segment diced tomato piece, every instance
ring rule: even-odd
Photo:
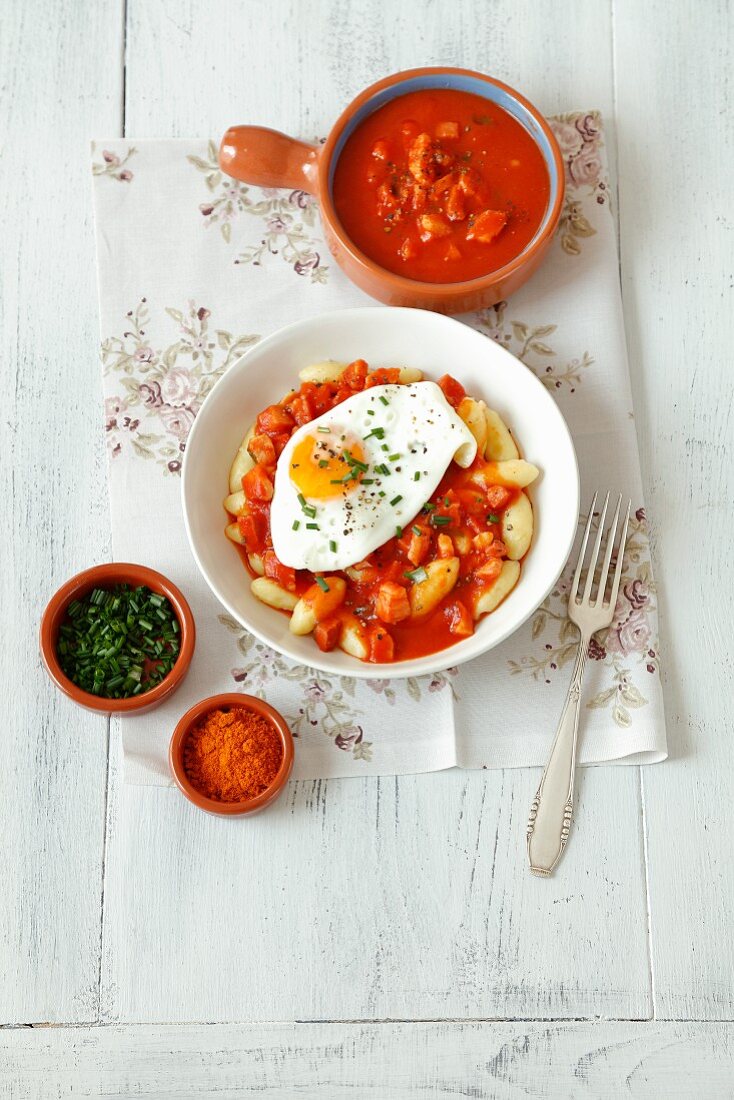
[[[273,496],[273,482],[266,468],[257,463],[242,479],[244,494],[251,500],[270,502]]]
[[[259,553],[263,547],[267,530],[267,517],[258,511],[253,511],[239,517],[237,521],[239,530],[245,542],[245,547],[249,553]]]
[[[376,626],[371,629],[368,636],[369,642],[369,653],[368,660],[373,663],[388,663],[394,661],[394,643],[393,639],[384,626]]]
[[[453,187],[458,185],[459,177],[458,173],[454,172],[448,172],[436,181],[432,189],[434,196],[438,196],[448,191]]]
[[[487,500],[486,495],[477,489],[467,489],[458,489],[458,496],[463,510],[470,515],[480,515],[484,518],[487,513]]]
[[[491,531],[483,531],[473,537],[472,544],[475,551],[483,552],[487,552],[494,542],[494,536]]]
[[[266,576],[275,580],[284,588],[292,592],[296,592],[296,570],[281,563],[272,549],[266,549],[262,555],[263,563]]]
[[[452,221],[462,221],[466,216],[466,208],[463,193],[457,187],[453,187],[449,193],[445,206],[445,211],[448,218]],[[454,245],[457,256],[453,258],[458,258],[460,255],[458,248]]]
[[[488,505],[492,510],[501,511],[506,507],[510,500],[512,495],[511,491],[501,486],[491,486],[486,490],[485,497]]]
[[[322,578],[325,583],[326,590],[316,583],[309,587],[301,598],[310,605],[318,622],[322,621],[331,616],[344,601],[346,593],[346,582],[342,577],[331,575]]]
[[[379,575],[378,571],[373,562],[368,559],[366,559],[349,568],[348,574],[355,584],[362,585],[368,585],[373,583],[378,580]]]
[[[379,139],[372,148],[372,157],[381,161],[385,161],[389,159],[389,150],[387,142],[383,139]]]
[[[445,613],[448,619],[451,633],[461,636],[470,636],[474,631],[474,625],[472,617],[469,611],[461,601],[457,600],[448,607],[446,609]]]
[[[455,550],[452,538],[448,535],[444,534],[440,534],[437,541],[438,551],[438,558],[449,558],[455,556]]]
[[[501,558],[491,557],[485,564],[474,570],[474,575],[478,578],[485,582],[494,582],[501,573],[503,564]]]
[[[289,403],[292,415],[297,425],[300,426],[310,422],[315,417],[315,411],[309,393],[301,393],[292,399]]]
[[[507,223],[507,217],[504,212],[495,210],[485,210],[477,216],[467,230],[466,240],[476,240],[482,243],[489,243],[497,237]]]
[[[290,435],[295,425],[295,421],[287,409],[278,405],[273,405],[260,412],[256,422],[256,433],[278,434],[282,433]]]
[[[419,525],[415,525],[419,527],[420,533],[416,534],[411,527],[402,537],[399,541],[399,544],[404,551],[409,562],[416,566],[420,564],[427,556],[430,550],[431,536],[428,529]]]
[[[276,463],[276,453],[274,444],[269,435],[262,433],[253,436],[247,448],[254,461],[265,466],[274,466]]]
[[[314,637],[320,649],[325,652],[333,650],[338,643],[341,631],[341,621],[338,615],[334,615],[316,624],[314,632]]]
[[[421,240],[428,241],[445,237],[451,234],[451,226],[441,214],[423,214],[418,219]]]
[[[417,250],[414,243],[409,238],[405,238],[398,251],[400,256],[405,261],[414,258],[417,254]]]
[[[390,581],[385,581],[379,586],[375,609],[376,616],[386,623],[396,623],[410,617],[410,606],[406,590],[398,584]]]
[[[436,138],[443,140],[447,139],[452,140],[457,140],[460,136],[460,130],[459,123],[454,121],[446,121],[437,124],[435,131]]]
[[[466,395],[464,388],[459,382],[450,375],[446,374],[439,379],[437,383],[442,390],[447,400],[453,407],[457,407]]]
[[[352,390],[356,391],[360,391],[364,388],[364,384],[368,373],[368,365],[363,359],[358,359],[348,365],[342,373],[340,380]]]
[[[399,382],[400,368],[380,368],[368,374],[365,384],[365,389],[380,385],[393,384]]]
[[[290,434],[281,433],[270,436],[272,440],[276,456],[276,458],[280,455],[287,443],[290,437]]]

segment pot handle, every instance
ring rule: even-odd
[[[297,140],[277,131],[262,127],[241,125],[229,128],[221,141],[219,153],[219,164],[223,172],[240,181],[262,187],[301,189],[315,195],[317,191],[317,167],[318,147]]]

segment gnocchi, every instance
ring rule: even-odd
[[[487,441],[488,430],[486,414],[488,406],[482,401],[478,401],[466,396],[457,407],[457,412],[474,436],[479,454],[484,454]]]
[[[507,549],[508,559],[518,561],[524,557],[530,546],[533,533],[533,514],[530,502],[525,493],[521,492],[510,504],[505,510],[502,517],[502,539]]]
[[[453,588],[458,578],[459,572],[459,557],[452,557],[432,561],[425,565],[424,570],[426,577],[413,585],[409,592],[409,600],[412,618],[428,615],[438,604]]]
[[[486,442],[484,450],[485,458],[491,461],[504,461],[519,458],[519,453],[514,440],[507,426],[496,411],[485,406],[485,413],[487,433]]]
[[[520,576],[520,562],[507,560],[503,564],[499,575],[490,588],[480,592],[473,602],[473,612],[475,620],[493,611],[512,590],[515,586]]]
[[[257,599],[271,607],[280,610],[293,611],[298,601],[298,597],[285,589],[274,580],[268,577],[262,576],[254,579],[251,583],[251,590]]]
[[[254,462],[248,450],[248,446],[254,434],[254,424],[246,434],[239,447],[231,467],[229,475],[229,484],[230,494],[238,492],[242,489],[242,478],[246,474],[254,467]]]

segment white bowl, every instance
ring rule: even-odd
[[[182,496],[186,528],[195,560],[214,594],[233,617],[258,638],[293,661],[330,673],[367,678],[391,678],[429,674],[471,659],[500,644],[534,612],[554,586],[569,556],[577,525],[579,502],[578,468],[570,433],[554,400],[530,370],[496,343],[460,322],[432,312],[390,307],[369,307],[334,312],[291,324],[258,343],[230,368],[212,390],[196,418],[188,440],[182,475]],[[224,536],[225,516],[221,503],[228,490],[228,472],[236,450],[258,412],[298,385],[298,370],[309,364],[329,359],[348,361],[363,357],[373,368],[408,365],[420,368],[433,381],[448,372],[459,380],[471,396],[482,398],[505,419],[518,439],[523,455],[542,471],[530,491],[535,517],[535,534],[516,587],[495,612],[480,620],[473,635],[448,649],[412,660],[386,664],[366,664],[338,650],[324,654],[311,638],[291,635],[286,617],[259,602],[250,592],[250,579],[237,550]]]

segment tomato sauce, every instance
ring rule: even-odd
[[[368,645],[368,660],[378,662],[400,661],[442,650],[473,633],[476,601],[494,585],[508,552],[502,540],[502,514],[516,499],[520,490],[489,483],[481,475],[488,465],[479,453],[467,470],[452,461],[434,493],[409,524],[356,566],[322,576],[285,566],[277,558],[272,547],[270,509],[277,458],[296,428],[369,386],[398,382],[399,369],[384,369],[368,372],[367,364],[360,360],[348,366],[337,381],[325,383],[304,382],[298,390],[259,414],[249,449],[256,465],[241,479],[248,509],[236,519],[244,548],[243,559],[253,577],[263,573],[299,598],[310,593],[321,578],[328,588],[315,590],[315,600],[324,599],[335,576],[346,588],[339,606],[321,616],[315,606],[317,624],[315,639],[322,649],[333,649],[339,642],[341,628],[346,618],[357,626]],[[424,565],[449,558],[459,562],[458,577],[452,588],[428,614],[418,618],[406,617],[411,587],[420,580]],[[449,404],[458,407],[465,395],[463,387],[448,374],[438,381]]]
[[[334,172],[333,197],[336,211],[348,236],[361,251],[385,269],[412,279],[434,283],[472,280],[499,269],[520,254],[535,235],[547,208],[550,191],[548,172],[540,150],[524,127],[499,106],[477,95],[452,89],[423,90],[392,99],[360,123],[345,143]]]

